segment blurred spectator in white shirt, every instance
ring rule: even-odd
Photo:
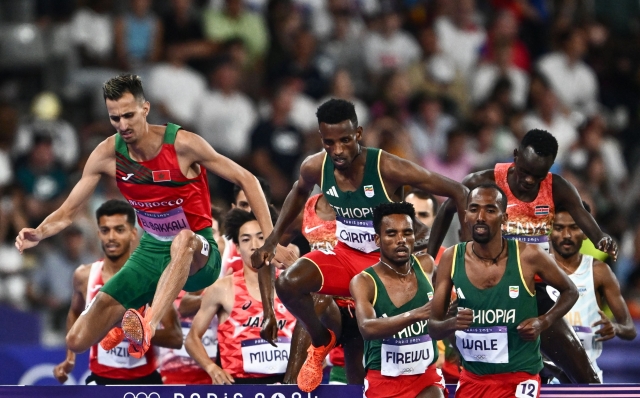
[[[502,77],[508,78],[511,83],[511,105],[518,109],[523,109],[526,103],[528,91],[529,81],[527,73],[523,70],[512,64],[512,48],[508,45],[499,45],[495,50],[495,62],[489,62],[479,65],[473,77],[471,89],[471,93],[473,101],[476,105],[486,101],[492,93],[498,80]]]
[[[581,28],[574,28],[561,35],[562,50],[551,53],[541,58],[537,65],[538,69],[546,76],[562,104],[569,111],[579,112],[583,118],[593,115],[598,109],[598,83],[594,71],[582,60],[587,50],[586,34]]]
[[[483,27],[476,22],[476,6],[474,0],[451,0],[455,3],[453,8],[454,12],[451,16],[440,16],[435,22],[434,26],[440,42],[441,47],[445,53],[449,55],[454,61],[459,71],[468,79],[471,74],[472,68],[474,68],[480,55],[480,50],[486,40],[487,36]]]
[[[426,94],[418,94],[412,101],[412,117],[408,124],[407,128],[411,137],[415,154],[418,159],[423,159],[428,156],[437,156],[443,154],[446,149],[447,135],[456,125],[456,120],[450,115],[443,112],[441,102],[439,98]]]
[[[205,138],[216,150],[225,155],[237,160],[248,154],[251,130],[256,122],[257,114],[254,104],[250,98],[239,90],[241,71],[241,66],[236,64],[230,57],[222,56],[217,62],[210,74],[211,90],[207,90],[199,101],[199,107],[196,118],[196,132]]]

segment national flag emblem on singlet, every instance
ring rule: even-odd
[[[157,171],[152,171],[153,179],[154,182],[160,182],[171,181],[171,175],[169,170],[161,170]]]
[[[519,286],[509,286],[509,296],[512,298],[517,298],[519,295]]]
[[[544,216],[549,214],[550,210],[550,206],[546,205],[539,205],[534,208],[534,214],[537,216]]]
[[[374,189],[373,185],[368,185],[364,186],[364,192],[366,197],[370,198],[374,196]]]

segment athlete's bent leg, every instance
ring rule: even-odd
[[[296,325],[292,334],[289,360],[283,381],[283,384],[296,384],[298,375],[301,368],[307,357],[307,350],[311,342],[310,336],[299,321]],[[333,300],[332,296],[316,294],[312,294],[315,311],[318,316],[323,315],[321,321],[326,325],[333,329],[331,325],[340,324],[340,319],[339,310],[327,311],[327,309]],[[332,316],[331,320],[327,319]]]
[[[76,353],[81,353],[85,351],[95,344],[101,341],[104,337],[113,327],[119,323],[126,310],[121,304],[108,294],[103,292],[99,292],[91,304],[75,322],[67,334],[66,339],[66,344],[68,349]]]
[[[426,388],[419,393],[416,398],[444,398],[443,390],[436,386],[433,385]]]
[[[152,311],[149,323],[152,337],[165,312],[170,308],[185,284],[189,276],[193,275],[201,269],[207,262],[209,253],[209,247],[206,248],[206,256],[203,252],[203,246],[205,243],[193,232],[189,230],[182,230],[173,240],[171,246],[171,261],[163,272],[158,282],[152,305]]]
[[[542,353],[562,369],[568,378],[574,383],[580,384],[595,383],[601,383],[597,374],[593,368],[589,359],[579,339],[566,320],[562,318],[556,321],[547,329],[541,333],[541,349]]]
[[[311,293],[319,291],[322,287],[323,279],[322,275],[315,264],[306,258],[302,257],[280,275],[275,282],[276,293],[285,306],[303,325],[311,337],[311,341],[314,346],[319,347],[328,344],[331,338],[328,328],[323,325],[314,308],[314,303]]]

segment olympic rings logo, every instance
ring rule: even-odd
[[[124,394],[123,398],[161,398],[158,392],[152,392],[148,394],[144,392],[135,393],[131,392],[128,392]]]
[[[485,355],[477,355],[473,357],[477,360],[483,360],[487,359],[487,356]]]

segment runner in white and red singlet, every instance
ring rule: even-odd
[[[270,384],[282,382],[289,359],[290,345],[295,319],[276,297],[275,305],[278,327],[277,346],[273,346],[259,336],[263,319],[263,308],[261,303],[257,272],[250,266],[250,257],[252,252],[262,245],[264,238],[254,214],[240,209],[232,209],[225,219],[225,233],[237,246],[244,262],[243,269],[220,279],[205,291],[200,308],[193,321],[185,342],[186,350],[209,375],[213,384]],[[209,357],[202,342],[202,337],[214,316],[219,318],[218,339],[220,367]]]
[[[100,239],[105,258],[88,265],[80,265],[76,270],[73,277],[74,292],[67,322],[69,328],[73,325],[89,302],[93,300],[104,283],[120,270],[130,254],[132,245],[137,238],[137,231],[135,227],[135,211],[128,203],[118,200],[109,200],[100,206],[96,212]],[[85,382],[89,384],[109,385],[118,384],[163,384],[160,375],[157,371],[157,361],[156,350],[151,349],[141,358],[132,358],[128,352],[128,342],[124,341],[107,351],[97,344],[91,347],[89,358],[89,368],[91,373]],[[152,340],[152,347],[157,343],[175,347],[182,346],[182,338],[176,325],[168,316],[162,319],[164,328],[156,334]],[[54,368],[54,376],[61,384],[66,381],[75,364],[75,354],[68,349],[66,359]]]

